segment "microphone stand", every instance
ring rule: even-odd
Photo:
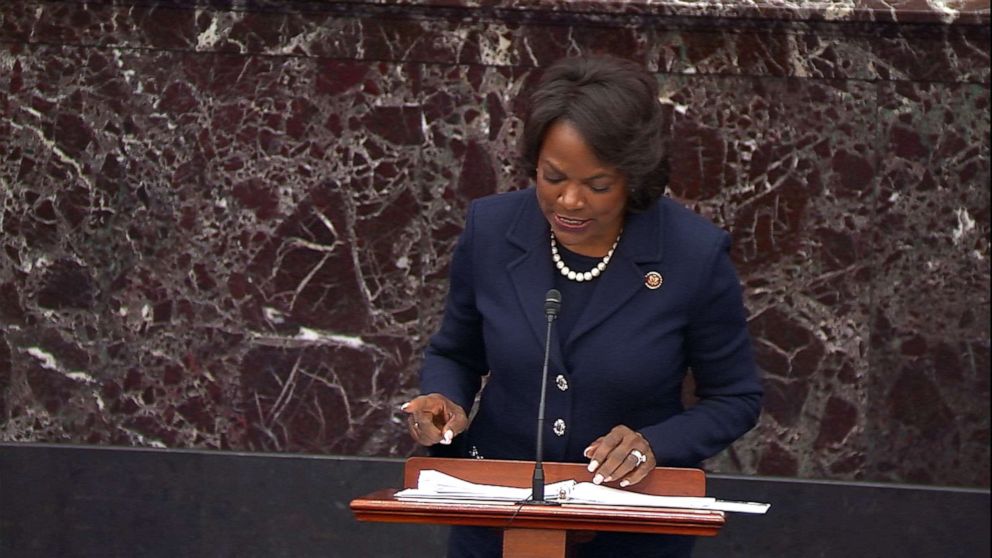
[[[535,467],[532,480],[532,494],[530,499],[519,502],[519,504],[536,505],[550,505],[559,506],[559,502],[545,500],[545,480],[543,466],[543,431],[545,416],[546,386],[547,383],[552,324],[557,314],[557,305],[550,305],[546,304],[547,325],[546,342],[542,375],[540,403],[538,412]]]

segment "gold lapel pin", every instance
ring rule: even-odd
[[[651,271],[646,274],[644,280],[645,284],[648,288],[653,290],[659,288],[663,283],[663,278],[661,274],[655,271]]]

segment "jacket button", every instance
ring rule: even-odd
[[[564,435],[566,430],[566,422],[560,418],[554,421],[553,428],[553,432],[559,437]]]
[[[557,386],[559,390],[564,392],[569,388],[568,383],[566,379],[563,375],[559,374],[555,380]]]

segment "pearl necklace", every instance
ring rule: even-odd
[[[608,252],[599,263],[589,271],[583,272],[577,272],[572,270],[565,264],[560,255],[554,233],[552,232],[550,236],[551,242],[551,250],[553,262],[561,274],[568,279],[578,282],[590,281],[604,272],[620,240],[620,234],[619,234]]]

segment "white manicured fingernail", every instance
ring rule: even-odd
[[[588,468],[588,472],[593,472],[599,467],[599,463],[595,460],[593,460],[589,463]]]
[[[596,474],[593,479],[593,483],[597,485],[601,484],[603,481],[603,476],[599,474]]]
[[[453,437],[453,431],[449,430],[448,430],[444,433],[444,437],[442,441],[443,444],[451,444]]]
[[[402,404],[400,408],[402,409],[400,410],[405,410],[410,404],[409,402]]]
[[[590,458],[591,456],[591,452],[592,448],[591,447],[587,447],[583,452],[583,456],[587,458]]]
[[[630,483],[628,480],[622,480],[619,484],[620,487],[625,487],[631,484]]]

